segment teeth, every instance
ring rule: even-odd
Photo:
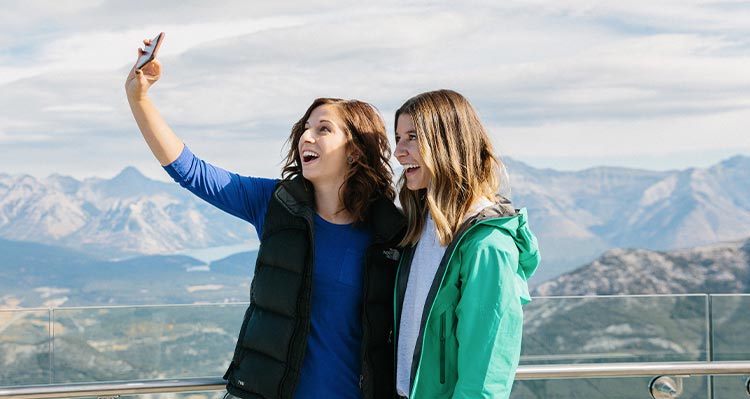
[[[302,155],[305,157],[311,157],[318,158],[319,156],[320,155],[312,151],[306,150],[305,152],[304,150]]]
[[[404,164],[406,165],[402,165],[405,170],[413,169],[415,168],[419,168],[419,165],[415,164]]]

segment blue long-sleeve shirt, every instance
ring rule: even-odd
[[[358,385],[361,368],[360,352],[362,341],[361,313],[363,290],[363,272],[365,251],[373,239],[370,229],[330,223],[315,213],[314,224],[314,240],[315,256],[314,261],[310,332],[295,398],[362,398]],[[266,210],[278,180],[243,176],[219,168],[197,158],[186,146],[179,157],[172,164],[163,167],[173,179],[199,197],[219,208],[252,224],[261,238]]]

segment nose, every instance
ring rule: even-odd
[[[310,128],[306,128],[308,129],[305,129],[300,137],[300,142],[303,143],[312,143],[315,141],[312,132]]]
[[[398,142],[397,141],[396,146],[394,151],[394,155],[397,159],[406,155],[407,155],[407,153],[405,145],[405,140],[402,140]]]

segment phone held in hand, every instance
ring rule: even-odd
[[[146,46],[143,50],[143,54],[139,58],[136,64],[135,68],[138,69],[142,68],[145,65],[150,62],[155,58],[165,34],[164,32],[160,32],[157,36],[152,39],[150,44]]]

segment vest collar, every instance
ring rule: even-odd
[[[314,193],[308,182],[300,174],[289,180],[283,180],[279,182],[279,187],[274,194],[279,201],[291,214],[307,218],[311,218],[314,211]]]
[[[376,241],[391,241],[406,228],[406,219],[398,208],[389,200],[381,196],[372,203],[367,220],[373,227]],[[280,187],[274,194],[281,204],[293,215],[312,218],[314,210],[314,193],[310,183],[305,180],[301,174],[289,180],[283,180],[279,183]]]

